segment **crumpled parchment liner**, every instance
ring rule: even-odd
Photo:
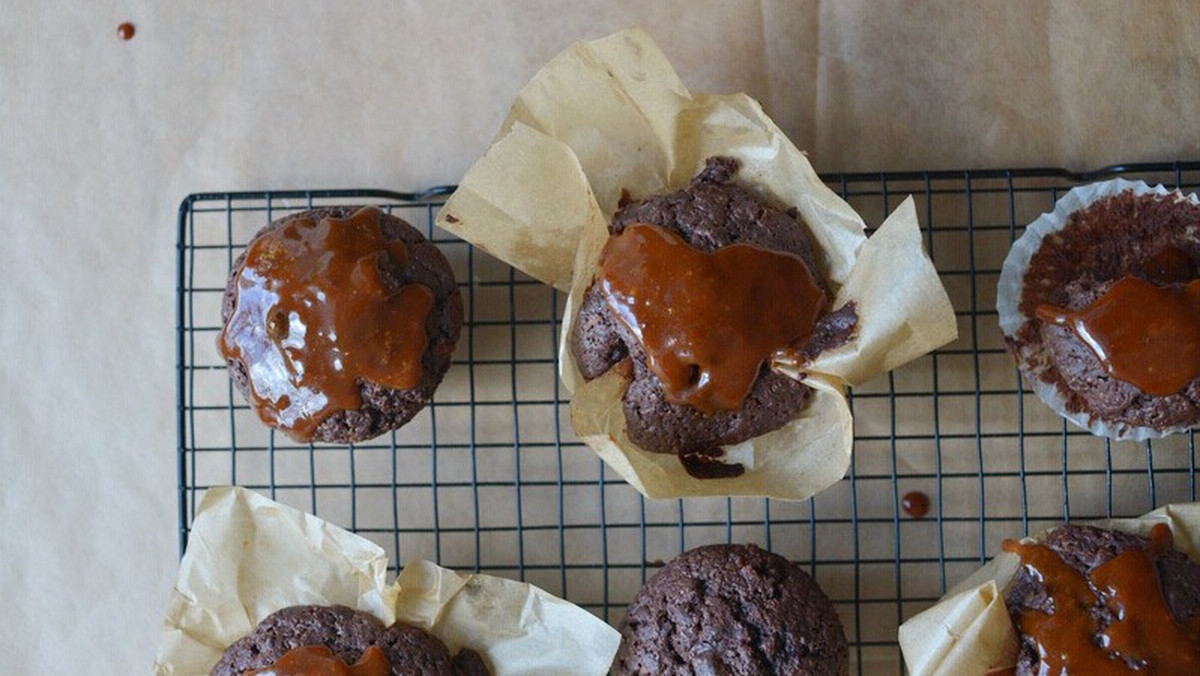
[[[997,307],[1001,329],[1007,338],[1012,339],[1026,322],[1041,321],[1021,313],[1020,306],[1025,274],[1032,257],[1040,247],[1044,238],[1065,228],[1071,214],[1084,208],[1099,200],[1130,190],[1136,195],[1174,195],[1177,200],[1187,200],[1199,206],[1200,202],[1195,194],[1184,196],[1179,190],[1168,190],[1162,185],[1152,188],[1144,182],[1114,179],[1074,188],[1057,201],[1053,210],[1043,214],[1032,222],[1014,244],[1003,264],[997,291]],[[1039,342],[1035,344],[1019,344],[1016,356],[1026,381],[1042,401],[1064,418],[1095,435],[1120,440],[1142,440],[1162,437],[1191,429],[1185,426],[1160,430],[1144,427],[1135,427],[1119,421],[1108,421],[1084,411],[1076,412],[1068,410],[1066,398],[1049,378],[1054,367],[1044,346]]]
[[[250,633],[258,622],[277,609],[300,604],[340,604],[370,613],[388,625],[398,620],[424,628],[445,642],[452,652],[467,646],[483,654],[495,676],[606,675],[619,643],[619,633],[593,615],[532,585],[482,574],[461,575],[426,561],[410,561],[392,585],[385,584],[387,563],[384,551],[372,542],[322,520],[239,487],[214,487],[207,491],[198,510],[168,607],[154,673],[158,675],[207,676],[228,645]]]
[[[1001,554],[952,590],[936,605],[906,621],[899,629],[899,643],[911,676],[980,676],[992,669],[1010,667],[1015,664],[1018,644],[1003,597],[1019,567],[1019,557],[1007,552]],[[1173,546],[1194,561],[1200,562],[1200,503],[1185,503],[1166,506],[1136,519],[1117,519],[1089,522],[1096,526],[1147,536],[1154,524],[1165,523],[1173,533]],[[1031,538],[1039,541],[1047,531]]]
[[[843,391],[951,341],[958,335],[952,306],[924,249],[913,200],[905,199],[869,240],[860,216],[821,181],[807,160],[751,98],[743,94],[718,96],[688,92],[650,36],[638,29],[628,29],[603,39],[572,45],[543,68],[519,95],[492,146],[469,171],[437,217],[437,224],[548,284],[569,292],[560,347],[560,375],[573,396],[571,408],[575,432],[629,483],[650,498],[708,495],[752,495],[803,500],[842,478],[849,464],[853,424]],[[757,190],[779,206],[796,207],[815,246],[818,266],[835,295],[833,308],[853,299],[858,305],[859,325],[856,339],[806,365],[803,376],[817,391],[815,402],[785,427],[726,449],[726,460],[744,463],[748,471],[734,479],[698,480],[688,475],[673,455],[649,453],[632,444],[626,436],[620,401],[627,384],[615,371],[585,384],[566,345],[576,307],[593,278],[609,220],[625,190],[635,200],[685,187],[710,155],[737,157],[742,165],[733,180]],[[797,364],[774,364],[779,371],[801,378]]]

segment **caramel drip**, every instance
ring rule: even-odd
[[[391,669],[388,659],[382,649],[375,645],[369,646],[354,665],[348,665],[334,655],[330,649],[323,645],[310,645],[291,649],[267,668],[245,672],[244,676],[390,676]]]
[[[1005,540],[1003,549],[1020,555],[1023,566],[1044,584],[1053,609],[1052,615],[1031,609],[1023,610],[1016,619],[1020,631],[1035,642],[1041,659],[1035,674],[1105,676],[1138,672],[1163,676],[1182,676],[1200,673],[1200,623],[1193,621],[1186,625],[1175,621],[1162,594],[1155,559],[1170,547],[1170,532],[1164,524],[1157,524],[1152,532],[1150,550],[1128,550],[1094,569],[1086,576],[1067,565],[1054,551],[1042,545]],[[1102,605],[1113,613],[1114,621],[1103,629],[1088,611]]]
[[[920,519],[927,515],[930,507],[930,499],[928,495],[920,491],[912,491],[907,493],[903,496],[901,504],[904,510],[913,518]]]
[[[1077,311],[1046,305],[1037,308],[1037,317],[1044,322],[1066,326],[1082,340],[1096,356],[1110,375],[1155,396],[1167,396],[1181,391],[1200,375],[1200,279],[1181,286],[1158,286],[1134,277],[1125,277],[1118,281],[1105,293],[1084,309]]]
[[[738,409],[753,385],[763,364],[777,353],[805,342],[826,305],[825,294],[800,256],[775,252],[744,244],[732,244],[707,254],[694,248],[672,232],[652,225],[634,224],[608,240],[601,255],[598,282],[607,302],[621,322],[635,334],[645,350],[648,366],[663,385],[669,399],[709,414]]]
[[[241,361],[247,368],[252,403],[261,419],[300,441],[310,440],[319,424],[335,411],[361,408],[361,382],[367,381],[396,390],[417,386],[422,376],[422,356],[427,345],[426,321],[434,300],[432,291],[424,285],[408,284],[393,291],[381,276],[380,266],[388,261],[403,267],[409,255],[402,241],[385,241],[380,225],[382,212],[369,206],[344,219],[295,219],[253,241],[237,276],[237,303],[219,338],[217,346],[224,358]]]

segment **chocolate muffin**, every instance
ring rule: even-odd
[[[1049,383],[1063,399],[1066,412],[1088,419],[1095,418],[1122,434],[1137,427],[1162,432],[1200,423],[1200,321],[1195,310],[1200,309],[1200,287],[1193,282],[1200,276],[1200,207],[1176,195],[1138,194],[1128,190],[1096,201],[1070,215],[1062,229],[1044,237],[1023,273],[1018,310],[1025,321],[1006,339],[1027,377]],[[1109,322],[1108,333],[1098,333],[1099,322]]]
[[[1200,617],[1200,566],[1165,542],[1157,545],[1150,539],[1127,533],[1088,526],[1068,525],[1050,532],[1040,544],[1051,551],[1064,566],[1086,579],[1103,566],[1125,552],[1145,552],[1150,558],[1158,589],[1150,591],[1160,593],[1171,616],[1163,618],[1130,618],[1135,606],[1102,598],[1097,591],[1121,585],[1097,584],[1093,579],[1086,582],[1090,588],[1084,593],[1095,599],[1084,603],[1083,612],[1090,624],[1090,634],[1076,638],[1083,645],[1075,650],[1114,650],[1112,655],[1097,654],[1095,660],[1124,660],[1132,671],[1146,666],[1137,655],[1121,654],[1111,640],[1103,636],[1115,622],[1137,619],[1163,636],[1175,626],[1194,625]],[[1070,582],[1054,576],[1054,571],[1041,569],[1035,564],[1022,566],[1007,591],[1005,600],[1021,643],[1016,671],[1017,676],[1032,676],[1039,673],[1040,654],[1071,653],[1072,628],[1066,620],[1051,631],[1054,640],[1061,641],[1058,645],[1039,646],[1037,639],[1023,632],[1021,617],[1028,613],[1042,621],[1072,610],[1060,598],[1057,605],[1052,593],[1065,594]],[[1089,673],[1082,662],[1084,655],[1073,654],[1081,673]],[[1130,612],[1120,619],[1113,607],[1123,607]],[[1163,664],[1158,664],[1159,673],[1168,673]],[[1010,550],[1028,545],[1005,546]],[[1200,653],[1195,653],[1192,658],[1200,662]],[[1197,648],[1193,637],[1193,652]]]
[[[848,649],[842,626],[831,602],[812,579],[788,560],[752,545],[714,545],[694,549],[671,561],[643,586],[620,626],[622,640],[610,673],[614,676],[695,676],[702,675],[747,676],[835,676],[848,673]]]
[[[732,410],[704,411],[669,397],[661,378],[648,367],[647,352],[640,337],[618,316],[597,280],[584,295],[570,335],[570,348],[584,379],[592,380],[628,358],[631,364],[631,379],[622,401],[629,439],[647,451],[693,456],[713,455],[718,447],[738,443],[779,428],[796,417],[811,399],[813,391],[801,382],[771,370],[765,360],[739,407]],[[812,245],[799,218],[768,203],[761,195],[730,181],[738,166],[737,160],[716,157],[708,159],[705,168],[685,189],[621,206],[610,223],[610,241],[631,227],[649,224],[675,235],[696,251],[712,253],[738,243],[800,258],[821,293],[829,290],[817,272]],[[858,321],[852,304],[829,314],[824,306],[807,342],[796,348],[807,359],[849,340]],[[719,316],[710,319],[713,332],[725,329]]]
[[[477,652],[465,649],[452,658],[444,644],[436,637],[418,628],[397,623],[387,628],[373,616],[342,606],[293,606],[278,611],[263,619],[250,634],[231,645],[211,672],[211,676],[242,676],[250,671],[267,668],[294,649],[323,646],[337,659],[349,666],[358,662],[372,645],[382,651],[393,676],[488,676],[490,672]]]
[[[451,267],[439,250],[407,222],[373,207],[333,207],[307,211],[280,218],[261,230],[232,267],[222,305],[223,329],[217,341],[234,384],[266,424],[277,427],[298,441],[357,442],[402,426],[427,404],[450,364],[462,322],[462,301]]]

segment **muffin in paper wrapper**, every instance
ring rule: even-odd
[[[493,144],[469,171],[437,217],[437,224],[536,278],[569,293],[560,346],[559,374],[572,395],[571,416],[576,434],[637,490],[651,498],[711,495],[751,495],[803,500],[841,479],[850,463],[852,420],[844,389],[901,365],[957,337],[953,307],[924,249],[913,200],[905,199],[868,240],[862,218],[822,182],[805,157],[747,94],[711,95],[689,92],[647,33],[631,28],[603,39],[573,45],[554,58],[520,93]],[[756,191],[783,208],[795,207],[813,243],[819,272],[831,289],[833,309],[854,300],[859,320],[854,339],[806,364],[772,364],[781,373],[801,379],[816,391],[810,405],[784,427],[724,449],[724,461],[741,463],[747,471],[735,478],[697,480],[686,473],[676,455],[644,451],[628,440],[621,401],[629,381],[615,369],[585,383],[567,346],[576,308],[594,277],[610,221],[624,193],[637,200],[683,188],[711,156],[733,157],[742,165],[732,180]]]
[[[229,645],[249,634],[260,621],[277,610],[294,605],[343,605],[371,614],[388,626],[397,620],[427,630],[444,642],[453,654],[465,647],[481,653],[495,676],[600,676],[606,674],[619,644],[619,633],[589,612],[529,584],[481,574],[461,575],[426,561],[410,561],[392,585],[385,582],[387,559],[378,545],[320,519],[241,488],[217,487],[207,490],[196,515],[174,589],[171,593],[154,673],[158,676],[207,676]]]
[[[1020,308],[1026,273],[1030,263],[1045,238],[1065,228],[1071,215],[1100,200],[1130,191],[1136,196],[1153,195],[1187,201],[1200,207],[1196,194],[1185,196],[1178,190],[1169,190],[1162,186],[1152,187],[1141,181],[1114,179],[1073,188],[1057,201],[1053,210],[1043,214],[1029,224],[1021,237],[1016,240],[1003,264],[997,290],[997,305],[1000,327],[1022,374],[1039,399],[1064,418],[1095,435],[1120,440],[1142,440],[1162,437],[1191,429],[1186,426],[1160,429],[1134,426],[1122,421],[1106,419],[1089,411],[1073,411],[1068,406],[1068,399],[1054,382],[1055,367],[1041,341],[1018,340],[1018,335],[1027,324],[1040,323],[1038,318],[1024,314]]]
[[[906,621],[899,629],[899,642],[910,676],[982,676],[993,670],[1011,668],[1016,664],[1019,643],[1003,598],[1020,567],[1020,558],[1005,551],[948,593],[939,603]],[[1200,502],[1166,506],[1136,519],[1116,519],[1088,522],[1094,526],[1148,537],[1152,528],[1159,523],[1169,526],[1173,537],[1173,547],[1200,564]],[[1050,530],[1023,541],[1030,542],[1040,541]]]

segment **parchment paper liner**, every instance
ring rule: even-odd
[[[257,623],[276,610],[296,604],[340,604],[370,613],[388,625],[398,620],[427,629],[447,644],[452,653],[465,646],[482,653],[496,676],[606,675],[619,643],[619,633],[595,616],[532,585],[481,574],[463,576],[424,560],[410,561],[392,585],[385,584],[387,562],[383,550],[371,542],[320,519],[238,487],[217,487],[207,490],[197,513],[175,587],[171,593],[154,674],[207,676],[228,645],[250,633]]]
[[[896,367],[956,338],[957,329],[952,306],[925,252],[912,198],[904,200],[869,240],[860,216],[823,184],[807,160],[751,98],[743,94],[720,96],[689,93],[654,42],[642,30],[630,29],[599,40],[574,44],[546,65],[519,95],[493,144],[470,170],[436,218],[439,225],[542,281],[569,292],[560,347],[560,376],[573,395],[571,410],[575,432],[634,487],[650,498],[710,495],[751,495],[800,500],[840,480],[848,467],[852,441],[852,420],[844,392],[846,384],[857,384]],[[620,400],[628,384],[614,371],[585,384],[566,345],[579,298],[593,278],[609,220],[625,190],[636,200],[682,188],[712,155],[732,156],[743,163],[734,180],[759,191],[778,205],[797,208],[816,247],[819,266],[835,295],[833,308],[854,299],[860,320],[856,338],[841,348],[823,353],[802,375],[817,390],[814,403],[785,427],[725,450],[728,460],[744,463],[748,471],[734,479],[698,480],[688,476],[674,455],[645,452],[627,439]],[[797,364],[775,364],[780,371],[801,378]]]
[[[908,620],[899,628],[899,643],[911,676],[982,676],[991,669],[1011,667],[1015,664],[1018,644],[1004,601],[1004,594],[1019,568],[1019,557],[1010,553],[1002,553],[951,591],[936,605]],[[1089,522],[1096,526],[1147,536],[1156,523],[1165,523],[1172,530],[1175,547],[1194,561],[1200,562],[1200,502],[1166,506],[1136,519],[1117,519]],[[1042,540],[1049,530],[1025,541]]]
[[[1185,196],[1178,190],[1170,191],[1161,185],[1152,188],[1144,182],[1114,179],[1074,188],[1057,201],[1053,210],[1043,214],[1029,224],[1023,234],[1013,245],[1003,264],[997,291],[997,307],[1001,329],[1010,341],[1027,322],[1040,322],[1034,317],[1024,315],[1020,309],[1025,274],[1032,257],[1040,247],[1044,237],[1064,229],[1071,214],[1085,208],[1098,200],[1130,190],[1136,195],[1176,196],[1177,200],[1187,200],[1196,206],[1200,204],[1195,194]],[[1009,342],[1010,350],[1016,345],[1016,357],[1021,373],[1039,398],[1062,417],[1096,435],[1114,439],[1139,441],[1161,437],[1187,430],[1190,426],[1173,427],[1160,430],[1147,427],[1135,427],[1120,421],[1104,419],[1087,411],[1074,412],[1067,409],[1067,400],[1047,374],[1055,371],[1054,365],[1041,341],[1035,344]]]

